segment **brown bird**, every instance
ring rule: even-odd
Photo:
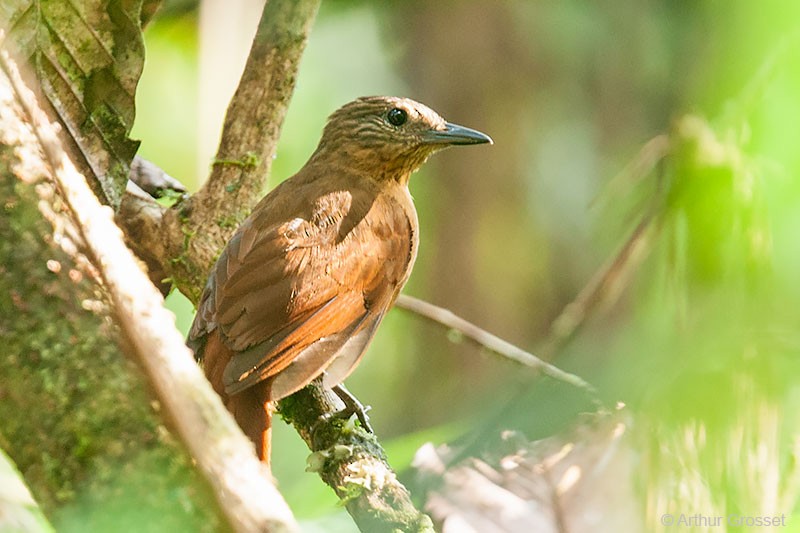
[[[256,447],[260,459],[269,464],[269,441],[273,403],[295,392],[322,375],[323,386],[332,387],[341,383],[355,368],[380,323],[408,278],[418,250],[418,219],[407,185],[410,176],[432,153],[451,145],[492,143],[484,133],[446,122],[435,111],[410,99],[391,97],[364,97],[347,104],[330,116],[317,149],[303,168],[264,197],[235,233],[212,268],[188,340],[212,385]]]

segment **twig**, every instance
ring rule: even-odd
[[[661,134],[654,137],[645,143],[631,162],[630,162],[604,186],[600,194],[589,204],[593,206],[603,199],[615,196],[623,186],[629,187],[645,178],[661,160],[670,152],[670,139],[668,134]]]
[[[552,357],[571,338],[585,322],[591,312],[602,305],[611,305],[621,294],[633,272],[647,255],[654,237],[659,227],[653,215],[646,214],[617,253],[595,273],[573,301],[567,304],[557,318],[552,322],[550,335],[541,348],[546,357]]]
[[[497,354],[537,370],[552,378],[585,390],[594,396],[598,393],[594,387],[578,376],[564,371],[546,362],[532,354],[500,338],[461,318],[448,310],[407,295],[399,295],[395,305],[400,308],[407,310],[429,319],[443,326],[456,331],[476,344]]]
[[[659,229],[657,215],[662,196],[660,181],[652,204],[621,248],[612,258],[595,273],[573,301],[567,304],[558,317],[553,321],[550,334],[539,350],[545,359],[551,359],[558,351],[580,328],[593,310],[602,305],[609,305],[615,301],[624,288],[632,273],[646,256],[653,238]],[[545,374],[597,394],[595,389],[579,377],[565,372],[535,356],[483,330],[445,309],[406,295],[399,295],[396,305],[463,334],[475,343],[496,353],[525,365],[541,369]],[[609,185],[610,191],[627,182],[638,181],[651,172],[670,151],[670,138],[666,135],[659,135],[647,142],[634,159]]]
[[[20,119],[31,126],[52,175],[79,229],[89,256],[99,272],[110,299],[119,325],[181,438],[194,457],[213,490],[233,529],[239,532],[262,531],[293,531],[297,529],[290,510],[256,458],[250,443],[241,432],[204,377],[174,326],[174,318],[163,306],[163,300],[140,269],[129,249],[124,245],[121,232],[113,222],[111,209],[100,204],[61,146],[55,129],[39,106],[33,94],[25,85],[15,65],[6,52],[0,53],[0,68],[7,78],[26,117]],[[37,147],[29,145],[26,149],[36,151]]]
[[[660,231],[664,196],[663,159],[669,155],[672,148],[672,141],[668,135],[658,135],[645,144],[634,159],[618,177],[612,180],[609,187],[621,182],[638,182],[655,170],[657,174],[656,186],[649,203],[635,228],[617,253],[606,262],[592,277],[572,302],[567,304],[552,324],[550,334],[542,347],[545,357],[552,357],[582,326],[592,311],[601,306],[609,306],[615,302],[626,286],[633,273],[649,253],[652,243]]]

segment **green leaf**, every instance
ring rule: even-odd
[[[7,30],[6,40],[31,67],[43,95],[64,127],[73,160],[90,180],[95,191],[107,203],[117,208],[125,188],[131,162],[140,142],[128,138],[135,116],[135,90],[143,68],[144,48],[141,30],[143,0],[75,0],[66,2],[62,0],[9,0],[0,7],[0,26]],[[145,16],[149,18],[158,2],[147,0],[144,7]]]

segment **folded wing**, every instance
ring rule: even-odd
[[[272,379],[271,394],[275,400],[297,391],[325,371],[325,383],[332,386],[342,381],[357,363],[407,276],[413,258],[411,225],[405,209],[395,201],[365,187],[357,192],[337,187],[331,187],[323,190],[310,202],[291,209],[292,199],[282,199],[280,194],[269,195],[272,205],[259,206],[238,231],[216,263],[203,296],[190,335],[190,341],[201,347],[204,336],[218,328],[224,344],[234,352],[224,371],[224,386],[227,394],[234,394],[266,379]]]

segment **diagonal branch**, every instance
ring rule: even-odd
[[[638,182],[656,169],[656,189],[637,225],[615,255],[609,258],[605,264],[596,272],[579,293],[574,300],[567,304],[560,314],[552,323],[550,334],[542,347],[542,352],[546,358],[551,358],[577,333],[591,313],[600,308],[614,304],[650,251],[661,230],[664,197],[662,173],[663,167],[656,168],[672,151],[671,140],[667,135],[659,135],[647,142],[634,159],[618,177],[609,184],[609,191],[621,182]]]
[[[557,353],[577,332],[596,309],[613,304],[627,285],[638,267],[646,257],[660,230],[660,206],[663,200],[660,179],[659,185],[649,207],[618,252],[607,261],[592,277],[573,300],[567,304],[558,317],[552,322],[550,334],[539,350],[544,360],[499,338],[445,309],[407,295],[400,295],[395,306],[414,313],[442,326],[458,332],[476,344],[493,352],[527,366],[540,369],[543,373],[553,378],[586,390],[596,397],[596,389],[579,377],[563,371],[545,361],[553,358]],[[609,183],[607,193],[612,193],[622,184],[637,182],[652,171],[670,153],[671,141],[667,135],[659,135],[646,143],[631,163]]]
[[[593,276],[573,300],[565,306],[560,315],[553,321],[550,334],[542,348],[546,357],[553,357],[563,345],[573,337],[593,311],[604,306],[612,305],[627,286],[636,270],[648,254],[660,228],[658,221],[653,215],[647,214],[638,224],[616,255],[612,256]]]
[[[386,454],[375,436],[353,422],[341,419],[338,414],[344,407],[341,401],[333,392],[312,384],[280,402],[280,413],[286,422],[291,424],[313,452],[308,461],[308,470],[317,472],[325,483],[334,490],[361,531],[379,533],[393,533],[399,531],[414,533],[432,533],[434,529],[430,518],[415,508],[409,492],[400,482],[388,462]]]
[[[166,211],[145,197],[128,194],[119,211],[129,235],[135,235],[136,247],[158,256],[179,289],[196,303],[211,265],[234,230],[250,211],[264,187],[286,109],[293,90],[297,67],[320,0],[270,0],[264,10],[242,79],[227,112],[222,139],[209,181],[197,194]],[[312,386],[281,402],[281,414],[293,424],[317,457],[326,457],[319,469],[321,478],[335,490],[363,531],[432,531],[430,519],[415,508],[408,492],[399,482],[387,462],[385,454],[373,436],[359,428],[344,428],[334,414],[342,408],[325,390]]]
[[[221,141],[211,174],[203,188],[190,198],[165,213],[164,224],[166,243],[164,262],[169,263],[171,276],[177,287],[193,301],[197,301],[212,264],[236,227],[249,213],[263,192],[275,153],[282,124],[294,87],[298,65],[319,5],[319,0],[270,0],[264,8],[242,78],[227,111]]]
[[[460,317],[448,310],[416,298],[406,295],[399,295],[395,305],[398,307],[416,314],[457,332],[477,345],[521,364],[540,371],[551,378],[567,383],[587,391],[595,397],[597,393],[594,387],[578,376],[564,371],[546,362],[532,354],[488,332]]]
[[[174,326],[174,318],[163,306],[163,300],[141,270],[122,238],[122,234],[113,222],[111,209],[101,205],[62,148],[54,127],[40,108],[33,94],[24,84],[15,65],[5,52],[0,52],[0,68],[22,109],[19,122],[30,124],[39,146],[24,146],[31,153],[43,152],[43,159],[60,191],[78,228],[92,263],[96,266],[113,307],[113,312],[134,354],[145,370],[156,393],[170,417],[175,428],[211,486],[234,531],[292,531],[297,529],[291,512],[253,453],[252,448],[202,374]]]
[[[8,456],[0,448],[0,486],[2,490],[0,494],[0,531],[24,531],[32,533],[51,533],[55,531],[42,512],[39,506],[31,494],[22,477]]]

